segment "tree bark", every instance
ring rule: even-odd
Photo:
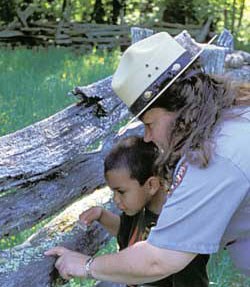
[[[205,42],[206,39],[209,33],[211,25],[213,21],[213,16],[209,16],[206,22],[202,28],[202,29],[199,34],[196,38],[197,41],[200,42]]]
[[[78,158],[86,152],[87,148],[92,145],[98,140],[107,135],[112,131],[112,127],[126,116],[128,116],[128,111],[125,106],[114,93],[111,88],[111,76],[90,86],[82,88],[82,91],[90,92],[102,98],[101,104],[106,109],[108,116],[100,119],[93,115],[93,107],[84,107],[80,105],[73,105],[47,119],[36,123],[17,132],[0,138],[0,192],[13,188],[26,187],[35,183],[40,180],[44,180],[50,177],[56,177],[55,173],[65,164]]]
[[[245,0],[241,0],[240,11],[239,19],[237,28],[237,32],[240,30],[242,22],[244,12],[245,6]]]
[[[95,188],[104,184],[102,161],[105,154],[112,144],[112,138],[115,133],[114,126],[129,114],[125,106],[113,92],[111,88],[111,78],[107,78],[89,87],[78,88],[78,92],[92,93],[103,98],[102,104],[109,116],[98,119],[93,113],[93,107],[84,108],[81,104],[71,106],[49,118],[35,124],[17,132],[0,138],[0,192],[12,190],[0,198],[0,236],[14,234],[32,226],[37,221],[44,219],[72,202],[82,195],[92,192]],[[96,142],[109,135],[109,141],[98,151],[90,153],[90,149]]]
[[[0,238],[6,236],[12,235],[17,233],[32,226],[38,222],[52,215],[59,210],[70,204],[83,195],[89,194],[99,187],[105,185],[105,180],[103,174],[103,159],[112,146],[113,133],[105,141],[105,145],[97,151],[80,155],[61,166],[57,169],[54,169],[53,173],[46,178],[33,183],[27,187],[20,190],[14,194],[10,193],[0,198]],[[130,134],[142,134],[142,125],[122,135],[127,136]],[[117,136],[116,140],[120,139]]]
[[[111,211],[117,213],[118,211],[112,202],[109,201],[111,197],[111,192],[107,190],[99,190],[92,194],[88,197],[74,204],[53,220],[41,230],[32,236],[21,245],[0,252],[0,287],[25,287],[29,286],[36,287],[47,287],[52,285],[58,278],[58,274],[54,268],[56,258],[52,257],[46,257],[44,254],[45,251],[57,245],[61,245],[70,249],[81,252],[85,254],[93,255],[109,241],[111,237],[98,223],[94,223],[85,231],[79,228],[75,223],[80,213],[94,204],[100,205],[99,192],[102,192],[102,205]]]

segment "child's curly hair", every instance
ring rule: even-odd
[[[116,144],[105,158],[104,165],[104,172],[105,176],[108,171],[119,169],[127,169],[132,179],[136,179],[142,186],[150,176],[156,175],[157,169],[155,165],[156,160],[159,154],[157,148],[153,142],[148,143],[144,142],[143,138],[138,136],[131,136],[122,139]]]

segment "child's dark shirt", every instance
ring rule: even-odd
[[[150,231],[151,227],[155,226],[158,218],[158,216],[145,208],[140,212],[133,216],[129,216],[124,213],[122,213],[120,217],[121,221],[119,230],[117,238],[120,249],[121,250],[139,241],[146,240]],[[142,285],[145,286],[173,287],[209,287],[209,282],[206,267],[209,257],[209,255],[197,255],[190,264],[181,271],[177,273],[165,278],[158,281]]]

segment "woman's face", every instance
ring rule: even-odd
[[[144,140],[145,142],[149,142],[151,141],[155,143],[158,147],[159,148],[165,150],[168,148],[170,137],[170,135],[172,124],[176,116],[176,112],[169,112],[162,108],[153,108],[144,113],[142,120],[145,126],[144,133]]]

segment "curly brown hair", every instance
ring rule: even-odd
[[[145,143],[142,137],[134,136],[130,136],[120,140],[112,149],[109,153],[105,158],[104,165],[104,172],[105,176],[108,171],[119,169],[127,169],[132,179],[136,179],[140,185],[144,185],[144,184],[149,177],[155,175],[156,169],[155,162],[158,156],[158,150],[154,143],[150,142],[151,143]]]
[[[229,83],[223,79],[203,73],[197,64],[188,70],[178,79],[151,105],[149,109],[159,107],[171,112],[176,112],[177,116],[172,126],[169,147],[160,157],[158,163],[160,167],[159,174],[166,178],[168,182],[171,182],[174,169],[180,157],[184,155],[187,161],[200,167],[206,167],[211,157],[213,148],[212,133],[215,127],[223,117],[224,111],[233,106],[235,102],[236,91],[231,87]],[[167,83],[163,83],[160,89]]]

